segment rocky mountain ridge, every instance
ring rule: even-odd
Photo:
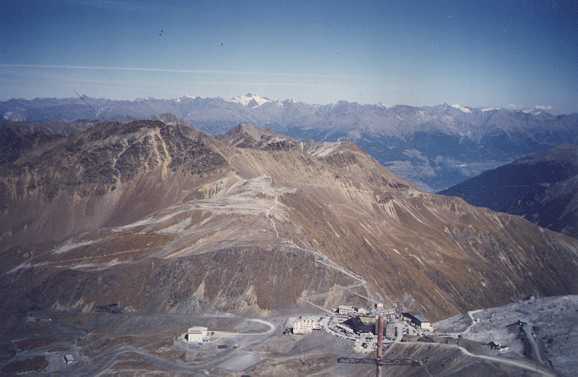
[[[505,303],[530,294],[547,295],[578,292],[578,240],[540,228],[520,218],[474,207],[461,200],[426,193],[389,172],[352,142],[304,143],[244,124],[221,138],[214,138],[180,125],[167,125],[158,121],[101,124],[64,138],[45,150],[24,152],[17,160],[0,165],[0,253],[4,262],[0,272],[0,295],[8,308],[36,305],[43,308],[92,311],[97,306],[115,303],[135,311],[185,311],[220,310],[269,312],[296,305],[329,305],[361,295],[385,302],[403,301],[437,319],[473,307]]]
[[[232,100],[217,98],[184,97],[170,100],[149,98],[131,101],[88,98],[13,100],[0,102],[0,112],[7,120],[39,122],[90,120],[113,120],[125,122],[136,119],[157,119],[162,114],[170,114],[197,129],[212,134],[223,134],[240,123],[253,123],[260,127],[267,127],[295,138],[322,141],[352,140],[397,174],[420,184],[422,188],[437,191],[446,188],[484,171],[504,164],[529,153],[546,150],[557,144],[578,142],[578,114],[555,115],[541,109],[479,108],[460,105],[414,106],[401,105],[393,106],[362,104],[344,101],[325,105],[309,104],[292,100],[278,101],[248,94]]]

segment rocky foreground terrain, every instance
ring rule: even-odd
[[[431,319],[440,319],[475,307],[500,305],[530,295],[558,295],[578,292],[578,240],[539,227],[521,218],[471,206],[463,200],[421,192],[411,184],[396,177],[352,143],[304,143],[244,124],[215,139],[187,127],[153,121],[137,121],[126,124],[104,123],[70,136],[40,139],[34,148],[26,148],[0,167],[0,295],[7,318],[30,308],[90,312],[112,303],[125,312],[187,313],[220,310],[265,314],[308,302],[315,293],[328,293],[314,303],[323,307],[340,301],[346,294],[355,294],[389,302],[400,301],[413,310],[426,312]]]
[[[531,298],[503,306],[484,309],[479,309],[438,322],[435,327],[438,331],[461,332],[463,339],[486,343],[493,342],[508,347],[501,352],[502,356],[512,358],[523,355],[544,366],[551,368],[562,376],[575,376],[578,372],[578,359],[575,352],[578,341],[578,329],[575,322],[578,317],[578,295],[540,298]]]
[[[486,172],[441,192],[441,194],[460,197],[472,204],[489,208],[496,211],[505,212],[521,216],[541,226],[573,236],[578,238],[578,145],[561,145],[546,152],[525,157],[503,166]]]

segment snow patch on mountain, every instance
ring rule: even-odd
[[[250,93],[245,94],[247,95],[238,96],[231,98],[229,102],[237,103],[242,105],[246,107],[250,107],[253,108],[261,106],[267,103],[273,102],[270,98],[263,97]]]
[[[326,157],[328,156],[337,150],[342,143],[343,142],[326,142],[320,144],[313,148],[313,149],[310,153],[314,156],[320,158]]]
[[[463,106],[459,104],[453,104],[452,107],[465,113],[471,113],[471,109],[467,107]]]
[[[6,120],[17,122],[20,122],[25,120],[25,117],[22,115],[15,112],[10,111],[3,113],[3,119]]]
[[[526,108],[521,110],[523,113],[528,114],[534,115],[547,114],[552,110],[551,106],[538,105],[531,108]]]
[[[190,96],[184,95],[186,96],[181,96],[177,98],[176,98],[173,100],[177,103],[180,103],[192,100],[195,98]]]

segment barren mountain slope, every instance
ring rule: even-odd
[[[578,292],[578,241],[538,227],[522,219],[467,205],[463,200],[422,193],[392,174],[351,143],[303,144],[244,124],[217,140],[179,126],[149,121],[96,126],[38,155],[31,151],[12,163],[2,165],[0,232],[2,239],[1,293],[7,304],[91,310],[98,305],[116,303],[131,310],[201,310],[208,307],[231,310],[270,310],[308,300],[317,292],[317,304],[329,304],[351,290],[387,300],[415,301],[416,309],[426,310],[435,319],[473,307],[497,305],[531,293],[548,295]]]
[[[22,154],[29,150],[39,148],[45,144],[57,141],[61,136],[52,131],[46,127],[40,127],[35,125],[22,123],[15,124],[2,122],[0,120],[0,164],[15,161]]]
[[[573,236],[578,238],[578,145],[562,145],[554,148],[545,153],[531,155],[495,169],[486,172],[440,193],[460,197],[472,204],[489,208],[493,210],[519,215],[541,226]]]

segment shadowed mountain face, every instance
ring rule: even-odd
[[[522,216],[530,221],[550,229],[578,237],[578,147],[574,145],[564,145],[555,148],[545,153],[535,155],[520,159],[512,163],[484,173],[440,193],[442,194],[461,197],[470,203],[495,210]]]
[[[0,144],[2,147],[0,150],[0,164],[16,161],[21,155],[30,150],[38,148],[43,144],[55,141],[61,137],[57,134],[51,132],[45,127],[34,127],[30,125],[25,125],[16,124],[12,125],[0,125]]]
[[[554,115],[538,109],[517,110],[498,108],[476,108],[445,104],[434,106],[392,106],[359,104],[343,101],[325,105],[309,104],[290,100],[278,101],[249,94],[230,100],[218,98],[139,99],[134,101],[87,98],[12,100],[0,102],[0,116],[11,121],[52,122],[73,122],[79,119],[127,121],[133,119],[159,119],[176,123],[176,118],[197,129],[212,134],[221,134],[240,123],[250,122],[296,138],[323,141],[351,140],[397,175],[411,180],[423,188],[435,191],[442,190],[488,170],[512,161],[527,154],[546,150],[561,143],[578,143],[578,114]]]
[[[126,124],[103,123],[41,147],[23,150],[15,160],[0,164],[0,251],[3,263],[0,269],[0,297],[8,308],[35,306],[89,311],[98,306],[117,303],[128,310],[169,311],[194,311],[207,309],[269,311],[304,302],[314,294],[325,293],[317,304],[331,304],[347,293],[340,287],[355,287],[358,293],[387,301],[402,299],[415,302],[416,308],[437,319],[473,307],[497,305],[529,294],[552,295],[578,292],[578,240],[540,228],[520,218],[468,205],[463,200],[425,193],[393,175],[352,143],[302,143],[244,123],[218,140],[180,125],[167,125],[159,121],[137,121]]]

